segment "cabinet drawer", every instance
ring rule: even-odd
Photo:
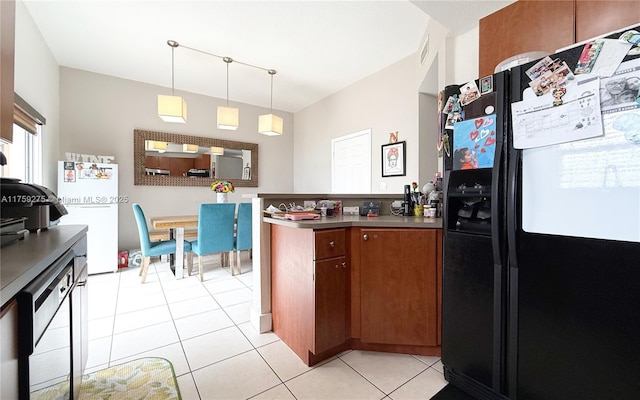
[[[345,255],[345,229],[330,229],[324,230],[315,231],[315,254],[314,259],[317,260]]]

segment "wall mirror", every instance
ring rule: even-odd
[[[258,187],[258,144],[170,133],[140,130],[134,130],[134,185],[178,186],[208,186],[215,180],[229,180],[237,187]]]

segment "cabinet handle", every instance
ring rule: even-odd
[[[341,264],[343,268],[346,268],[346,262],[342,262]]]
[[[333,247],[331,248],[335,247],[335,243],[334,241],[330,241],[329,243],[330,247]]]
[[[363,240],[367,241],[369,238],[367,234],[364,234],[363,236]]]

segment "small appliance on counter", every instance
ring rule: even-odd
[[[17,218],[0,218],[0,247],[4,247],[9,245],[19,240],[24,239],[25,234],[27,231],[25,228],[25,222],[27,218],[23,217]]]
[[[0,178],[0,188],[2,195],[2,201],[0,209],[1,219],[25,218],[24,227],[30,231],[44,230],[58,223],[60,218],[68,213],[66,209],[59,201],[55,193],[48,188],[35,184],[21,183],[19,179],[11,178]]]
[[[362,205],[360,209],[360,216],[380,215],[381,201],[373,201],[369,200],[367,201],[363,201]]]

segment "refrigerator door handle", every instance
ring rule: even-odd
[[[513,150],[509,161],[507,189],[507,211],[506,215],[507,221],[507,244],[509,255],[509,264],[511,268],[518,268],[517,250],[516,243],[516,234],[518,218],[517,200],[519,183],[518,178],[519,168],[521,164],[522,150]]]
[[[493,256],[494,264],[502,264],[501,245],[501,238],[500,234],[501,228],[501,222],[499,217],[501,205],[499,200],[500,192],[500,185],[502,178],[503,171],[501,167],[502,163],[503,152],[502,150],[504,143],[502,139],[497,139],[496,148],[493,170],[494,172],[491,178],[491,194],[492,198],[491,205],[491,213],[492,217],[491,226],[491,235]]]

